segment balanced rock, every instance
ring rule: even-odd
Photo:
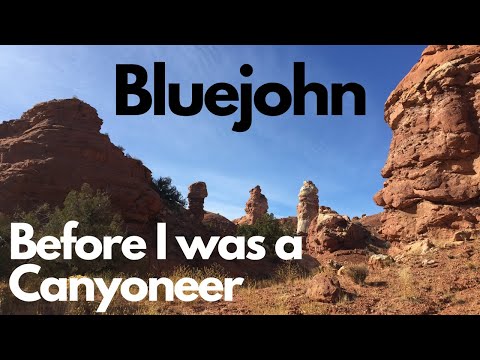
[[[205,213],[204,208],[204,200],[208,195],[206,184],[205,182],[196,182],[192,184],[188,187],[189,192],[187,196],[189,205],[189,210],[193,216],[195,220],[202,222]]]
[[[306,235],[308,231],[311,221],[317,216],[319,207],[318,190],[312,181],[305,181],[302,186],[298,195],[299,201],[297,208],[297,234],[302,235]]]
[[[382,190],[375,195],[374,201],[385,208],[380,233],[388,240],[414,241],[422,236],[442,240],[451,239],[455,232],[477,228],[480,217],[480,150],[479,145],[480,123],[480,46],[428,46],[418,62],[390,95],[385,105],[385,120],[394,132],[387,160],[381,175],[387,179]]]
[[[254,224],[257,220],[267,213],[268,209],[268,202],[266,197],[261,193],[261,189],[258,185],[250,190],[250,197],[247,201],[245,211],[246,215],[241,218],[234,220],[233,222],[239,225],[246,224],[250,225]]]

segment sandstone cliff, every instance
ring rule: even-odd
[[[479,155],[480,113],[480,46],[428,46],[419,61],[391,94],[385,105],[385,120],[394,132],[387,160],[381,175],[386,178],[384,188],[373,197],[376,203],[385,208],[380,233],[389,240],[409,241],[424,237],[440,240],[450,240],[456,231],[466,230],[474,232],[480,219],[479,197],[480,193],[480,159]]]
[[[0,212],[11,213],[17,209],[30,210],[45,202],[54,205],[60,205],[71,190],[80,188],[83,183],[89,183],[93,188],[106,190],[111,196],[112,204],[122,215],[130,230],[136,231],[167,209],[158,194],[151,188],[151,172],[138,160],[126,157],[121,149],[111,143],[108,136],[100,133],[102,121],[93,107],[77,99],[54,100],[38,104],[23,114],[20,119],[0,123]]]

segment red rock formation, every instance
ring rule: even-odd
[[[289,216],[291,217],[279,218],[278,221],[282,227],[283,226],[286,227],[290,229],[290,228],[295,230],[297,227],[298,222],[296,216]]]
[[[383,189],[373,197],[375,202],[386,210],[382,218],[381,234],[389,240],[411,241],[423,237],[430,237],[439,240],[450,239],[455,231],[476,228],[480,218],[479,198],[480,194],[479,120],[480,116],[480,46],[430,46],[425,49],[420,60],[391,94],[385,105],[385,119],[394,132],[387,161],[381,175],[386,178]]]
[[[207,188],[205,182],[197,182],[190,185],[188,189],[189,191],[187,198],[189,203],[189,209],[195,220],[196,221],[200,222],[203,220],[205,212],[204,209],[204,200],[208,195]]]
[[[347,249],[364,248],[370,237],[370,233],[359,223],[353,222],[346,216],[342,216],[328,207],[320,206],[317,218],[312,220],[309,228],[306,246],[306,250],[309,254],[314,255],[320,254],[326,251],[332,252],[342,249]]]
[[[203,219],[203,223],[212,235],[224,237],[224,236],[235,235],[236,233],[236,225],[231,221],[219,214],[209,212],[205,212],[204,218]]]
[[[318,190],[312,181],[304,181],[303,185],[300,190],[298,197],[299,197],[299,202],[297,206],[297,217],[298,221],[297,226],[297,234],[304,236],[308,233],[308,231],[311,221],[317,216],[319,208]]]
[[[250,190],[250,197],[246,204],[246,208],[245,209],[246,215],[239,219],[232,220],[238,225],[247,224],[252,225],[260,218],[267,213],[268,209],[268,202],[266,197],[261,192],[261,188],[257,185],[256,187]]]
[[[111,143],[108,136],[100,133],[102,122],[94,108],[76,98],[67,100],[54,100],[38,104],[23,114],[19,120],[8,121],[0,124],[0,211],[10,214],[18,208],[30,210],[45,202],[54,205],[60,205],[69,191],[80,188],[83,183],[89,183],[93,188],[106,190],[111,196],[112,203],[121,213],[130,229],[139,228],[166,209],[159,196],[151,187],[151,172],[138,160],[126,157],[120,149]]]
[[[121,150],[110,142],[108,136],[100,133],[102,122],[94,108],[77,99],[51,101],[39,104],[26,112],[17,120],[0,123],[0,222],[4,212],[8,217],[18,208],[29,211],[46,202],[52,205],[61,205],[68,193],[73,189],[80,189],[83,183],[89,183],[92,188],[105,190],[109,193],[114,207],[123,217],[126,223],[128,232],[144,237],[148,244],[147,251],[150,273],[160,275],[186,261],[184,256],[178,246],[168,246],[176,243],[175,236],[185,236],[188,240],[198,235],[205,239],[212,235],[212,228],[192,220],[192,212],[200,215],[199,208],[203,206],[192,207],[194,202],[207,195],[200,190],[191,191],[191,211],[182,207],[170,208],[151,187],[151,172],[138,160],[126,157]],[[218,263],[233,275],[243,276],[271,274],[278,263],[269,258],[262,262],[242,260],[237,262],[224,260],[214,253],[210,261],[198,259],[187,262],[193,266],[203,266]],[[156,261],[155,238],[156,221],[167,223],[167,260]],[[211,223],[211,217],[225,228],[229,225],[228,235],[235,234],[231,230],[234,225],[219,215],[206,215],[206,224]]]

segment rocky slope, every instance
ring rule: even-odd
[[[233,222],[221,215],[216,213],[206,212],[203,219],[203,224],[210,230],[212,234],[223,237],[226,236],[231,236],[236,234],[237,227]]]
[[[450,241],[460,230],[475,238],[480,218],[479,198],[480,194],[480,152],[479,145],[480,123],[480,46],[428,46],[419,61],[391,94],[385,105],[385,120],[394,132],[387,161],[381,173],[386,179],[384,186],[374,197],[376,203],[385,208],[380,233],[390,241],[410,241],[427,238],[437,241]]]

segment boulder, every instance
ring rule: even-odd
[[[395,263],[395,261],[391,256],[382,254],[376,254],[369,257],[368,266],[372,269],[379,269],[384,268],[390,266]]]
[[[322,253],[326,251],[333,252],[338,250],[364,248],[370,238],[370,234],[359,222],[353,222],[347,217],[340,215],[329,207],[320,206],[317,216],[310,224],[308,234],[306,245],[307,252],[313,255]]]
[[[306,296],[312,300],[322,302],[333,303],[337,302],[340,298],[342,294],[342,289],[339,282],[337,278],[323,273],[319,273],[312,278],[307,289]]]

